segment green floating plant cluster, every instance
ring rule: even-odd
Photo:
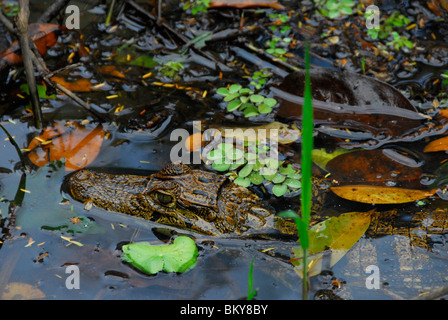
[[[186,0],[183,5],[183,10],[186,11],[190,9],[192,14],[195,15],[201,12],[206,13],[208,8],[209,8],[211,1],[209,0]]]
[[[382,21],[381,22],[378,28],[371,28],[367,30],[367,34],[372,40],[381,39],[385,39],[392,36],[392,40],[386,43],[387,45],[392,47],[396,50],[406,47],[412,50],[414,43],[408,39],[408,37],[399,34],[400,28],[404,28],[408,26],[410,22],[408,18],[398,12],[394,12],[387,18]],[[369,19],[372,14],[375,14],[371,11],[366,11],[365,16],[364,14],[366,20]]]
[[[216,90],[218,94],[224,97],[224,101],[228,103],[227,106],[227,110],[230,112],[237,110],[243,111],[245,117],[250,117],[255,116],[261,114],[267,114],[271,112],[273,107],[277,104],[277,100],[271,98],[267,98],[262,95],[254,93],[250,88],[244,88],[238,84],[232,84],[227,88],[223,87]]]
[[[226,174],[231,176],[236,184],[246,187],[252,185],[273,184],[272,193],[278,197],[282,196],[288,193],[298,191],[301,187],[301,174],[296,171],[291,164],[286,164],[282,161],[268,157],[269,147],[265,145],[261,146],[254,142],[245,143],[247,150],[240,149],[229,143],[220,143],[217,148],[207,153],[207,160],[213,161],[212,168],[218,171],[223,172],[230,171]]]
[[[345,15],[352,15],[354,11],[353,8],[355,6],[355,2],[352,0],[339,0],[341,1],[333,0],[315,0],[315,2],[318,7],[318,11],[321,15],[330,19],[333,19],[341,17]]]
[[[262,69],[258,71],[255,71],[253,75],[251,76],[251,80],[250,85],[254,86],[256,88],[254,89],[260,90],[265,84],[268,78],[269,78],[272,76],[272,72],[266,69]]]
[[[270,26],[271,31],[281,30],[280,31],[280,33],[283,34],[287,33],[290,29],[291,31],[291,26],[287,25],[283,25],[291,19],[288,15],[280,13],[273,13],[268,15],[272,22],[273,21],[278,23]],[[279,21],[280,23],[276,22]]]

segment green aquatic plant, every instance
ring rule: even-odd
[[[185,68],[181,62],[171,61],[167,61],[159,70],[159,72],[163,75],[174,80],[179,77],[179,72]]]
[[[245,117],[250,117],[255,116],[261,114],[266,114],[271,112],[273,107],[277,104],[277,100],[270,98],[264,97],[263,95],[257,94],[249,88],[244,88],[239,84],[231,84],[228,88],[224,87],[217,89],[218,94],[224,97],[223,101],[227,103],[227,111],[232,112],[238,110],[243,111]]]
[[[275,24],[271,25],[270,27],[271,31],[281,30],[280,31],[281,34],[286,34],[290,29],[291,31],[291,26],[287,25],[283,25],[291,19],[288,15],[280,13],[273,13],[269,15],[270,20],[274,22],[280,21],[279,25]]]
[[[253,258],[251,261],[248,277],[248,293],[247,300],[252,300],[255,295],[256,295],[258,289],[252,290],[253,282]]]
[[[207,153],[206,160],[212,162],[212,168],[221,172],[227,172],[227,174],[237,184],[246,187],[253,185],[269,185],[272,187],[271,192],[278,197],[300,190],[301,186],[300,180],[301,176],[299,172],[291,164],[269,157],[269,146],[253,143],[246,143],[245,151],[239,148],[230,143],[221,143],[213,150]]]
[[[315,0],[315,2],[318,7],[318,13],[325,17],[332,19],[338,18],[347,15],[352,15],[354,11],[353,8],[355,6],[355,2],[352,0],[342,0],[338,1],[334,0]]]
[[[209,0],[186,0],[183,5],[183,10],[186,11],[190,9],[191,9],[192,14],[195,15],[201,12],[206,13],[208,8],[209,8],[211,1]]]
[[[285,56],[287,52],[286,48],[292,40],[290,37],[285,37],[281,38],[277,37],[275,37],[265,43],[268,48],[265,52],[274,56],[283,61],[287,60]]]
[[[392,33],[393,39],[386,44],[392,47],[397,51],[403,48],[407,47],[408,49],[412,49],[414,45],[414,43],[408,39],[408,37],[401,35],[398,32],[394,31]]]
[[[260,90],[265,84],[268,78],[269,78],[272,76],[272,72],[266,69],[262,69],[258,71],[255,71],[251,77],[251,80],[250,85],[254,86],[256,88],[254,89]]]

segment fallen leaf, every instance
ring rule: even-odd
[[[126,76],[121,72],[113,65],[105,65],[107,66],[98,67],[98,71],[102,74],[111,76],[119,78],[125,78]]]
[[[48,48],[53,46],[57,41],[57,36],[56,31],[65,29],[66,28],[55,24],[49,24],[35,23],[29,25],[28,29],[28,33],[30,37],[30,40],[34,42],[38,50],[41,55],[45,55]],[[22,60],[19,41],[15,40],[8,49],[1,53],[0,54],[0,59],[6,62],[10,65],[21,64]]]
[[[372,204],[398,204],[411,202],[423,199],[428,197],[434,195],[437,190],[420,190],[390,187],[363,185],[348,185],[344,186],[338,186],[330,188],[335,194],[342,198],[353,201]]]
[[[73,81],[68,81],[65,77],[57,76],[52,76],[51,80],[61,85],[67,89],[71,91],[78,92],[90,92],[95,90],[97,89],[93,87],[94,85],[89,79],[80,77]]]
[[[29,159],[36,165],[41,167],[50,162],[64,158],[66,160],[65,165],[65,170],[68,171],[81,169],[93,161],[99,153],[105,133],[105,131],[100,124],[93,129],[79,124],[73,121],[70,126],[65,126],[60,123],[55,123],[53,127],[47,127],[41,135],[32,139],[28,147],[30,151],[28,155]]]
[[[36,287],[26,283],[16,282],[12,282],[7,284],[1,296],[1,300],[23,300],[44,299],[46,296],[42,291]]]
[[[312,161],[323,170],[327,170],[326,167],[327,163],[334,158],[342,154],[354,151],[355,150],[341,149],[337,149],[332,152],[333,153],[329,153],[323,148],[319,149],[313,149],[312,152]]]
[[[246,8],[249,7],[268,7],[280,10],[284,9],[284,6],[279,3],[278,1],[274,0],[212,0],[210,5],[209,8],[224,7]]]
[[[448,137],[444,137],[433,141],[426,145],[424,149],[424,152],[433,152],[444,151],[448,151]]]
[[[202,148],[201,147],[205,146],[206,140],[205,142],[202,138],[202,134],[199,132],[191,135],[186,139],[185,144],[186,149],[191,152],[195,152],[200,150]]]
[[[323,270],[330,268],[338,262],[349,250],[364,234],[370,225],[371,215],[374,211],[361,213],[357,212],[344,213],[339,216],[330,218],[315,225],[308,230],[309,241],[310,245],[308,252],[307,265],[308,263],[308,276],[313,276],[318,274]],[[301,247],[293,248],[292,262],[295,271],[301,278],[303,275],[303,251]]]
[[[386,186],[386,182],[396,187],[404,185],[408,188],[413,188],[417,189],[421,188],[421,179],[422,171],[417,160],[416,160],[409,155],[400,153],[394,149],[378,149],[374,150],[359,150],[348,153],[341,154],[326,163],[326,170],[332,173],[332,178],[338,181],[339,185],[349,184],[352,185],[363,185],[365,184]]]

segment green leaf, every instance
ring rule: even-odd
[[[334,0],[329,0],[328,2],[327,0],[326,6],[330,11],[337,10],[339,8],[339,4],[338,1]]]
[[[280,197],[284,195],[287,191],[287,186],[283,184],[276,184],[278,185],[274,185],[273,189],[272,187],[272,192],[273,192],[275,196]]]
[[[210,151],[206,156],[208,160],[214,161],[223,158],[225,154],[224,154],[223,150],[217,149]]]
[[[243,177],[242,178],[249,176],[253,169],[254,165],[255,164],[246,164],[238,173],[239,177]]]
[[[339,17],[340,15],[339,11],[332,11],[330,10],[328,14],[328,18],[331,19],[333,19]]]
[[[231,94],[236,93],[242,89],[242,86],[238,84],[233,84],[229,87],[229,91]]]
[[[258,109],[254,106],[248,106],[248,107],[244,109],[244,113],[245,117],[250,117],[255,116],[259,114]]]
[[[345,7],[353,7],[355,4],[353,0],[341,0],[340,2],[340,6],[341,5]]]
[[[262,102],[266,105],[270,107],[273,107],[277,104],[277,100],[272,98],[267,98]]]
[[[217,89],[217,91],[216,91],[219,95],[226,96],[229,94],[229,90],[226,88],[222,88],[224,87]]]
[[[252,184],[256,185],[260,185],[264,181],[264,177],[258,172],[256,171],[252,171],[249,176],[248,178],[249,178]]]
[[[241,95],[237,92],[233,93],[229,93],[223,100],[226,102],[228,102],[235,99],[236,98],[240,96]]]
[[[295,171],[292,165],[290,164],[289,163],[287,167],[282,166],[280,167],[279,168],[279,173],[286,175],[295,174]]]
[[[152,245],[147,242],[131,243],[122,247],[123,253],[121,257],[124,261],[130,263],[137,268],[149,274],[155,274],[161,271],[182,273],[194,267],[197,261],[198,251],[194,241],[190,238],[185,236],[180,236],[175,239],[173,243],[168,245]]]
[[[246,95],[251,94],[254,92],[251,89],[247,88],[243,88],[239,90],[239,93],[242,95]]]
[[[231,164],[221,163],[214,162],[211,167],[217,171],[223,172],[224,171],[228,171],[230,167]]]
[[[264,97],[260,95],[254,94],[255,95],[250,96],[250,101],[256,104],[263,102],[264,98],[265,99]]]
[[[287,180],[283,183],[289,187],[294,188],[292,189],[297,189],[301,187],[301,182],[299,180],[293,179],[285,179]]]
[[[236,99],[228,103],[227,108],[228,111],[231,112],[237,109],[241,106],[242,102],[240,99]]]
[[[258,109],[259,113],[263,114],[267,114],[271,112],[272,112],[272,108],[264,103],[263,103],[259,105]]]
[[[248,178],[239,177],[234,180],[234,183],[247,188],[247,186],[248,188],[251,182],[249,178]]]
[[[226,158],[233,161],[243,159],[244,157],[244,151],[243,151],[240,149],[234,149],[229,152],[226,153]]]
[[[352,15],[353,13],[353,9],[350,7],[349,7],[344,6],[340,8],[339,11],[344,14],[347,15]]]
[[[278,184],[284,182],[286,178],[285,176],[280,174],[276,174],[274,178],[273,177],[272,182]]]

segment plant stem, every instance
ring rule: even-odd
[[[313,118],[312,99],[310,73],[309,71],[310,65],[309,42],[306,42],[305,59],[306,71],[305,78],[304,103],[302,113],[303,117],[302,124],[302,150],[301,159],[302,181],[301,204],[302,217],[300,222],[301,228],[300,240],[303,253],[303,285],[302,289],[303,299],[307,299],[308,284],[307,271],[307,251],[309,247],[308,231],[311,212],[311,205],[312,183],[311,177],[312,173],[312,159],[311,155],[313,147]]]

